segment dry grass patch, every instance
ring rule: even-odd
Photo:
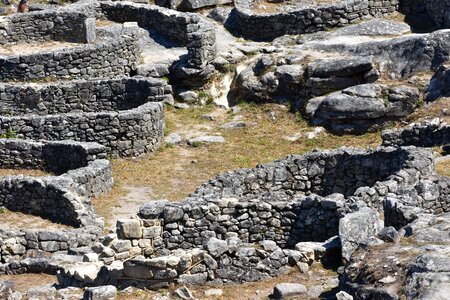
[[[433,118],[438,117],[445,121],[445,122],[450,123],[450,97],[445,98],[441,98],[435,101],[425,104],[418,109],[412,114],[408,118],[408,122],[417,122]]]
[[[450,177],[450,159],[445,159],[447,160],[442,160],[442,161],[436,164],[436,172],[439,174]]]
[[[308,288],[317,285],[322,285],[326,286],[327,282],[337,277],[336,273],[330,270],[324,269],[318,264],[313,264],[308,274],[301,274],[293,269],[291,273],[273,278],[262,280],[258,282],[254,282],[239,284],[211,285],[195,286],[188,286],[196,299],[203,300],[242,300],[253,300],[268,299],[272,292],[274,286],[280,283],[299,283],[304,285]],[[154,299],[155,296],[164,296],[175,290],[179,286],[172,286],[168,289],[163,289],[159,291],[145,291],[137,290],[131,295],[118,294],[118,300],[133,299],[139,300],[146,299]],[[205,296],[205,290],[220,288],[223,292],[222,296]],[[312,298],[306,294],[304,295],[288,298],[292,300],[306,300]]]
[[[49,176],[53,174],[51,174],[42,170],[36,169],[2,169],[4,168],[0,169],[0,177],[9,176],[21,175],[28,176],[36,176],[34,177],[41,176]]]
[[[73,229],[73,227],[58,223],[53,222],[49,220],[36,216],[19,212],[15,212],[8,210],[4,208],[0,208],[0,230],[8,230],[31,229],[56,229],[54,230],[62,229]]]
[[[18,275],[0,275],[0,281],[13,281],[15,284],[15,290],[24,293],[31,287],[40,286],[49,284],[53,284],[57,282],[56,276],[45,274],[22,274]]]
[[[327,134],[313,140],[302,138],[294,143],[286,140],[284,136],[311,130],[305,121],[290,113],[284,106],[270,105],[257,106],[251,105],[244,105],[240,116],[249,125],[243,129],[220,130],[219,125],[232,120],[232,115],[219,116],[214,122],[201,119],[201,114],[213,112],[214,108],[209,107],[186,110],[168,110],[166,116],[168,131],[179,132],[186,135],[192,130],[195,134],[199,127],[205,134],[221,134],[225,139],[227,143],[221,144],[200,145],[196,147],[184,145],[172,147],[166,147],[153,154],[133,159],[119,159],[113,161],[113,168],[115,179],[118,185],[139,185],[151,187],[157,197],[173,200],[179,200],[186,196],[203,182],[218,174],[232,169],[253,167],[258,164],[269,162],[293,153],[302,154],[316,148],[335,148],[343,146],[355,146],[360,147],[375,146],[380,143],[379,133],[374,133],[357,136],[334,136]],[[268,117],[269,111],[275,111],[276,121],[272,122]]]
[[[61,49],[73,48],[81,46],[80,44],[67,42],[55,41],[50,41],[46,42],[41,42],[27,43],[12,45],[2,45],[0,48],[0,55],[19,55],[32,54],[37,53],[43,51],[53,51]]]

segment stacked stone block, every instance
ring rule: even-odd
[[[361,0],[339,1],[335,3],[308,7],[302,7],[299,9],[294,6],[288,8],[286,12],[274,13],[258,13],[253,10],[254,1],[243,0],[235,1],[236,5],[236,29],[246,38],[257,40],[270,40],[283,35],[290,34],[299,34],[315,32],[356,22],[370,16],[379,16],[398,11],[399,0],[377,1]]]
[[[144,5],[132,3],[126,3],[105,1],[101,3],[101,9],[104,16],[109,19],[118,22],[138,22],[139,26],[145,28],[151,28],[164,35],[171,40],[187,47],[188,51],[188,60],[187,58],[188,67],[200,69],[203,68],[215,58],[216,54],[216,39],[214,26],[196,14],[179,12],[153,5]]]
[[[10,210],[35,215],[75,227],[71,230],[61,230],[57,232],[45,229],[4,231],[0,232],[0,262],[5,263],[11,260],[20,260],[22,256],[32,251],[56,252],[74,247],[85,246],[95,241],[102,232],[103,220],[96,215],[90,201],[91,197],[103,194],[110,190],[113,183],[111,165],[106,159],[106,148],[98,144],[93,143],[59,142],[37,142],[14,139],[0,139],[0,163],[3,168],[37,168],[46,170],[58,174],[41,177],[20,176],[8,176],[0,178],[0,206]],[[0,265],[0,273],[3,271]]]
[[[116,36],[112,36],[107,30],[98,30],[99,40],[94,44],[80,45],[52,51],[43,51],[35,53],[16,54],[5,56],[0,56],[0,80],[5,81],[15,80],[58,79],[68,79],[73,78],[82,79],[86,79],[98,77],[112,77],[120,75],[129,75],[130,71],[134,68],[137,60],[137,40],[132,31],[125,28],[120,28],[114,27]]]
[[[6,45],[37,42],[54,41],[60,41],[78,43],[92,43],[96,40],[95,23],[95,19],[89,17],[85,14],[76,12],[65,12],[59,11],[47,10],[22,14],[17,14],[7,17],[3,17],[0,21],[0,45]]]

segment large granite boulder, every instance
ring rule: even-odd
[[[440,215],[418,214],[417,218],[410,224],[403,228],[411,233],[407,239],[403,237],[399,244],[389,243],[360,249],[354,252],[349,263],[342,271],[340,277],[340,286],[357,299],[447,299],[450,292],[450,239],[448,235],[448,228],[450,221],[449,212]]]
[[[375,236],[378,232],[380,228],[380,224],[377,212],[369,208],[363,208],[356,212],[348,214],[344,218],[340,219],[339,226],[339,235],[342,247],[342,257],[344,261],[349,261],[353,252],[357,249],[359,245],[365,242],[370,238]]]
[[[351,58],[319,60],[309,65],[307,69],[306,84],[311,95],[323,95],[333,91],[335,91],[363,83],[370,83],[375,81],[379,78],[380,74],[374,66],[371,58],[367,57],[349,57]]]
[[[329,96],[308,100],[315,105],[308,107],[306,112],[309,116],[310,120],[314,125],[318,125],[326,127],[331,131],[338,134],[347,133],[361,133],[378,129],[388,122],[408,115],[413,112],[419,101],[419,92],[417,88],[401,85],[403,86],[390,87],[377,84],[362,84],[345,89],[341,91],[327,95]]]
[[[369,39],[361,38],[360,42],[356,36],[348,36],[348,38],[337,37],[328,39],[324,41],[312,41],[304,45],[304,50],[315,50],[359,56],[373,57],[374,62],[379,65],[379,69],[382,73],[386,72],[392,76],[401,77],[408,77],[415,73],[433,70],[437,70],[440,66],[447,62],[450,56],[450,30],[440,30],[431,33],[423,34],[412,34],[392,38],[376,39]]]
[[[351,57],[335,59],[321,59],[308,64],[294,61],[289,58],[281,58],[271,55],[263,55],[238,75],[233,84],[233,91],[237,100],[249,100],[258,102],[275,101],[295,101],[308,99],[315,96],[322,95],[359,84],[375,82],[380,75],[371,58],[363,57]]]
[[[425,100],[429,102],[436,100],[442,97],[446,97],[450,96],[450,71],[448,66],[444,65],[439,68],[431,79],[429,84],[425,93]]]

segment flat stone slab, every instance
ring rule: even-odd
[[[225,141],[225,139],[221,136],[202,136],[194,138],[193,138],[188,141],[189,146],[190,145],[194,145],[198,143],[207,143],[205,144],[212,143],[224,143]]]

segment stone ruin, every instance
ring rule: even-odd
[[[163,200],[146,203],[133,218],[118,220],[114,233],[103,235],[103,220],[95,212],[91,199],[109,192],[113,185],[112,172],[108,157],[129,157],[156,151],[164,141],[164,105],[172,105],[190,89],[207,89],[217,74],[227,74],[247,56],[252,56],[243,69],[234,73],[227,99],[287,103],[307,116],[311,124],[323,126],[336,134],[361,133],[378,130],[411,114],[420,104],[422,98],[430,103],[450,94],[447,85],[449,37],[448,1],[382,1],[356,0],[325,3],[318,1],[287,1],[270,12],[271,2],[237,0],[233,9],[214,8],[207,15],[241,37],[255,41],[271,41],[270,45],[252,44],[224,49],[217,24],[196,13],[175,11],[164,7],[190,11],[228,3],[224,1],[156,1],[158,6],[122,1],[81,1],[65,6],[33,5],[29,13],[0,17],[0,130],[7,139],[0,139],[0,161],[2,168],[40,169],[50,173],[46,176],[9,176],[0,178],[0,207],[41,217],[66,226],[62,229],[36,229],[0,230],[0,274],[46,273],[57,275],[60,290],[44,291],[62,299],[63,291],[71,287],[85,288],[87,299],[115,297],[116,287],[164,288],[173,283],[180,285],[222,284],[252,282],[284,274],[294,269],[306,273],[313,262],[339,267],[339,289],[358,299],[437,299],[443,295],[439,284],[448,284],[448,215],[450,211],[450,178],[435,174],[433,153],[428,148],[438,146],[449,149],[449,125],[435,121],[382,131],[382,146],[374,149],[343,148],[295,155],[253,168],[227,172],[207,181],[179,204]],[[379,19],[399,11],[409,19],[426,20],[421,24],[407,24]],[[15,299],[14,287],[0,280],[0,298]],[[427,89],[420,88],[416,76],[422,73],[431,74]],[[172,57],[163,56],[170,48]],[[355,36],[360,42],[348,41]]]

